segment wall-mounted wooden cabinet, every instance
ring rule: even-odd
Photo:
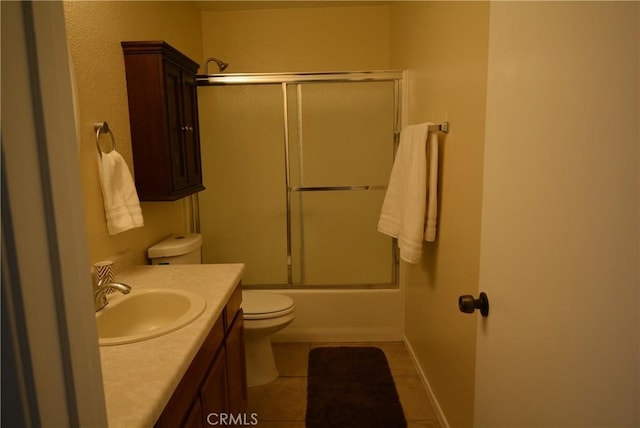
[[[121,43],[124,55],[128,95],[136,187],[141,201],[173,201],[203,190],[201,167],[197,96],[195,78],[199,65],[163,41],[136,41]]]

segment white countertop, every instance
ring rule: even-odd
[[[207,335],[228,301],[244,270],[244,264],[224,264],[204,265],[171,265],[133,266],[118,274],[116,280],[130,285],[134,290],[140,288],[180,288],[196,293],[206,299],[206,308],[198,318],[188,325],[166,335],[135,343],[100,347],[101,364],[109,427],[149,427],[153,426]]]

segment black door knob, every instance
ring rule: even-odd
[[[466,313],[473,313],[476,309],[480,310],[482,316],[487,317],[489,313],[489,304],[488,297],[485,292],[481,292],[478,299],[476,299],[471,295],[464,295],[459,297],[459,308],[461,312]]]

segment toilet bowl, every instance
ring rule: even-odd
[[[294,320],[295,305],[293,300],[289,297],[269,292],[249,291],[242,291],[243,300],[241,306],[244,313],[244,336],[248,387],[266,384],[276,379],[279,375],[276,365],[271,344],[271,336],[284,328]],[[173,235],[156,244],[148,249],[148,256],[152,264],[201,264],[201,253],[202,239],[200,235],[195,233],[186,235]]]
[[[257,386],[266,384],[275,380],[279,375],[275,362],[271,341],[271,336],[289,325],[294,319],[295,306],[293,300],[286,296],[268,292],[252,291],[242,291],[242,307],[244,315],[244,335],[248,386]]]

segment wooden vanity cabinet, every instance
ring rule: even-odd
[[[230,413],[236,414],[245,412],[247,407],[247,391],[246,364],[244,344],[244,332],[243,313],[240,307],[242,299],[241,289],[239,287],[230,300],[227,306],[227,325],[226,350],[228,381],[228,408]]]
[[[202,414],[202,408],[199,400],[194,403],[188,413],[183,425],[186,427],[198,427],[202,426],[203,415]]]
[[[195,78],[199,65],[163,41],[137,41],[133,42],[121,42],[124,57],[128,97],[135,179],[140,201],[172,201],[203,190],[201,164],[197,96]]]
[[[247,400],[247,391],[243,331],[243,317],[240,305],[242,296],[240,284],[238,285],[222,313],[214,325],[173,394],[155,425],[156,428],[197,427],[208,427],[212,425],[206,419],[211,417],[211,422],[217,422],[220,414],[231,414],[235,415],[246,412]],[[210,416],[213,412],[217,415]]]

